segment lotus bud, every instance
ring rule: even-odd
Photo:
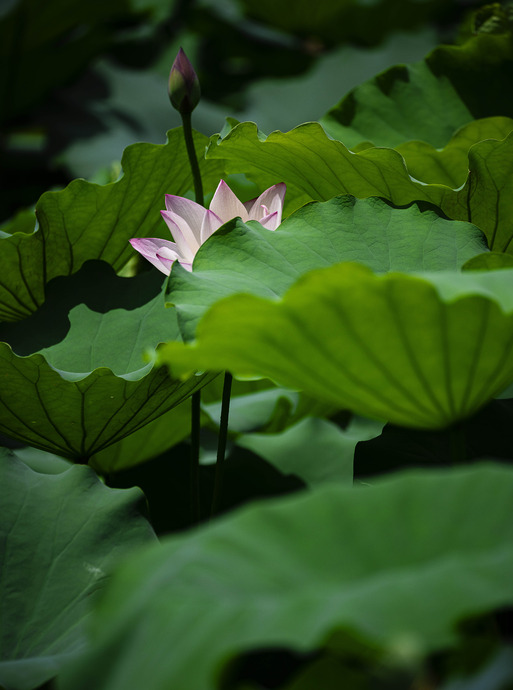
[[[197,105],[200,99],[200,86],[198,78],[191,64],[182,48],[180,48],[169,75],[168,90],[170,100],[173,107],[183,115],[190,114]]]

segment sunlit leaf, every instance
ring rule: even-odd
[[[279,300],[236,294],[216,303],[199,322],[195,347],[171,342],[157,352],[159,362],[168,364],[174,372],[202,369],[221,370],[228,368],[237,374],[266,376],[287,387],[300,389],[366,416],[390,421],[398,425],[425,428],[441,428],[469,415],[513,382],[513,270],[421,274],[417,276],[395,273],[378,276],[362,265],[347,263],[307,273]]]

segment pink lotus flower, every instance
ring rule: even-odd
[[[201,245],[220,227],[233,218],[240,217],[243,221],[256,220],[264,227],[270,230],[275,230],[281,222],[284,197],[286,189],[285,183],[277,184],[264,191],[258,198],[243,204],[223,180],[221,180],[208,209],[186,198],[170,195],[165,196],[166,210],[160,212],[173,236],[174,242],[156,238],[134,238],[129,241],[134,248],[163,273],[169,274],[173,263],[177,261],[186,269],[191,271],[194,257]]]

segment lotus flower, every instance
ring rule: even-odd
[[[161,213],[176,242],[155,238],[134,238],[129,241],[134,248],[163,273],[169,274],[173,263],[177,260],[186,270],[191,271],[194,257],[201,245],[223,224],[236,217],[240,217],[243,221],[256,220],[264,227],[270,230],[275,230],[281,222],[284,196],[286,189],[285,183],[277,184],[264,191],[259,197],[243,204],[223,180],[221,180],[208,209],[186,198],[170,195],[165,196],[166,210]]]

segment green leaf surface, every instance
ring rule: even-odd
[[[366,141],[376,146],[395,147],[407,141],[421,140],[439,149],[448,143],[455,131],[472,120],[495,116],[513,117],[513,97],[509,85],[513,78],[513,53],[509,36],[478,35],[462,46],[440,46],[430,53],[424,61],[408,65],[397,65],[355,88],[321,119],[321,123],[330,136],[353,148]]]
[[[285,211],[290,213],[309,201],[315,200],[324,201],[341,194],[351,194],[360,198],[377,196],[391,200],[395,205],[406,205],[417,199],[438,203],[446,188],[419,184],[410,178],[402,156],[395,150],[383,148],[370,148],[356,154],[348,150],[344,144],[328,137],[322,127],[316,123],[303,124],[286,133],[274,132],[265,137],[253,122],[239,123],[222,140],[218,134],[212,137],[207,152],[207,159],[222,159],[227,173],[245,173],[248,178],[263,189],[279,182],[286,182]]]
[[[457,192],[446,195],[441,208],[451,218],[470,221],[478,225],[487,237],[489,249],[513,254],[513,132],[502,141],[491,140],[482,142],[472,147],[469,152],[469,162],[470,174],[464,187]]]
[[[474,121],[460,128],[444,148],[439,149],[423,141],[409,141],[394,147],[404,157],[409,173],[416,179],[429,184],[442,184],[455,189],[464,184],[468,175],[469,163],[469,151],[474,144],[489,139],[503,140],[513,131],[513,119],[505,117],[494,117]]]
[[[202,369],[221,370],[228,368],[236,374],[265,376],[288,388],[299,389],[365,416],[389,421],[399,425],[423,428],[442,428],[471,414],[513,381],[513,270],[408,275],[393,272],[379,277],[362,265],[345,263],[307,273],[279,301],[247,295],[236,295],[217,302],[199,322],[195,347],[170,342],[157,350],[158,361],[169,365],[174,372]]]
[[[143,427],[93,455],[89,464],[101,474],[108,474],[125,470],[150,460],[164,452],[189,436],[191,429],[191,407],[189,398]]]
[[[43,193],[36,207],[38,229],[31,234],[23,232],[0,238],[0,320],[14,321],[24,318],[36,310],[43,302],[46,283],[55,277],[74,274],[88,259],[100,259],[111,264],[117,272],[135,253],[128,243],[129,238],[154,236],[169,238],[169,233],[159,212],[164,206],[165,193],[185,196],[193,186],[182,132],[179,128],[169,131],[167,145],[135,144],[125,150],[122,160],[124,175],[119,181],[103,186],[90,183],[84,180],[74,180],[64,191]],[[221,176],[221,166],[217,163],[204,161],[203,156],[207,138],[195,132],[194,137],[204,185],[207,191],[215,188]]]
[[[284,474],[293,474],[300,478],[306,485],[311,487],[328,482],[353,483],[353,463],[355,447],[358,442],[373,438],[381,433],[384,424],[361,418],[354,419],[348,428],[344,430],[326,420],[309,417],[278,434],[247,433],[237,438],[237,445],[250,450],[265,459]]]
[[[486,252],[470,259],[463,265],[462,270],[496,270],[506,268],[513,268],[513,256],[510,254],[506,254],[499,252]]]
[[[242,292],[268,297],[281,296],[301,275],[310,270],[346,261],[360,262],[375,271],[458,270],[467,260],[487,249],[481,230],[469,224],[453,222],[439,216],[433,209],[415,205],[405,209],[395,209],[382,200],[374,198],[358,200],[353,197],[342,196],[323,203],[312,203],[300,209],[286,219],[273,233],[256,223],[244,224],[240,219],[232,221],[214,234],[200,249],[195,259],[193,274],[175,265],[168,284],[167,299],[176,306],[182,335],[186,339],[192,339],[199,319],[208,307],[221,298],[233,293]]]
[[[0,635],[0,685],[11,690],[31,690],[53,677],[68,658],[81,652],[85,644],[84,624],[89,617],[92,603],[106,582],[108,570],[117,559],[133,548],[155,540],[153,531],[145,517],[144,497],[138,489],[123,491],[106,488],[90,469],[75,466],[62,473],[52,475],[35,472],[4,450],[0,450],[0,486],[2,513],[0,546],[2,567],[0,594],[2,602],[2,623]]]
[[[92,455],[144,426],[180,403],[211,379],[213,375],[193,376],[185,381],[172,380],[143,360],[144,350],[155,348],[160,341],[180,339],[174,310],[165,308],[161,274],[152,271],[130,279],[117,277],[110,266],[104,262],[87,262],[75,275],[56,279],[49,284],[47,301],[39,310],[24,321],[0,324],[0,363],[0,430],[7,435],[39,448],[84,462]]]
[[[336,646],[338,630],[363,643],[389,653],[406,644],[421,654],[445,648],[456,640],[455,627],[460,621],[512,603],[513,523],[510,518],[513,495],[513,470],[500,466],[476,466],[455,471],[406,473],[360,489],[330,485],[305,494],[250,507],[184,537],[172,539],[137,556],[117,572],[93,619],[91,652],[63,677],[62,690],[123,690],[130,687],[214,690],[219,684],[225,663],[239,653],[276,647],[306,652],[329,642]]]

